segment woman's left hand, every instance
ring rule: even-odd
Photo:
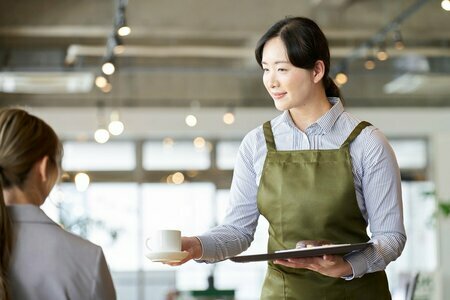
[[[299,268],[311,270],[319,273],[326,276],[338,278],[352,275],[352,269],[349,263],[342,258],[342,256],[336,255],[323,255],[325,256],[315,257],[301,258],[281,259],[275,260],[274,263],[288,267],[295,268]]]

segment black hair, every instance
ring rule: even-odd
[[[287,17],[279,21],[270,27],[266,33],[261,37],[257,43],[255,51],[255,56],[258,63],[262,68],[262,61],[263,49],[266,43],[271,39],[276,37],[280,37],[286,47],[288,58],[291,64],[297,67],[310,70],[314,68],[315,63],[319,60],[323,61],[325,68],[323,79],[323,83],[327,97],[340,97],[340,90],[329,76],[330,66],[330,55],[328,42],[324,34],[317,24],[313,20],[303,17]]]

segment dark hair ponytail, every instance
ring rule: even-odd
[[[334,80],[328,75],[326,75],[328,76],[323,78],[323,82],[325,90],[326,95],[329,97],[337,97],[341,98],[341,101],[343,101],[340,91],[339,87],[335,84]]]
[[[3,188],[0,181],[0,252],[0,300],[10,300],[7,272],[8,273],[13,241],[12,238],[12,223],[5,205],[3,194]],[[0,173],[2,172],[2,168],[0,165]]]
[[[260,39],[257,44],[255,51],[255,56],[258,63],[262,68],[262,61],[263,49],[267,41],[276,37],[280,37],[286,48],[289,60],[295,67],[306,69],[312,69],[318,60],[324,61],[325,69],[324,75],[322,81],[324,86],[325,92],[328,97],[341,97],[340,92],[338,87],[329,76],[330,66],[330,55],[328,42],[324,34],[317,24],[310,19],[302,17],[288,17],[279,21],[272,26],[268,30]]]

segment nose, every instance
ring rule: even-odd
[[[279,87],[279,82],[274,74],[270,74],[272,75],[269,75],[268,82],[267,80],[268,85],[270,88],[274,88]]]
[[[279,82],[277,80],[273,80],[270,85],[271,88],[274,88],[279,87]]]

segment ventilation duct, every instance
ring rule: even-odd
[[[0,72],[0,92],[6,93],[47,94],[55,94],[60,93],[64,94],[69,93],[87,93],[91,91],[94,79],[94,74],[89,72],[7,72]]]

